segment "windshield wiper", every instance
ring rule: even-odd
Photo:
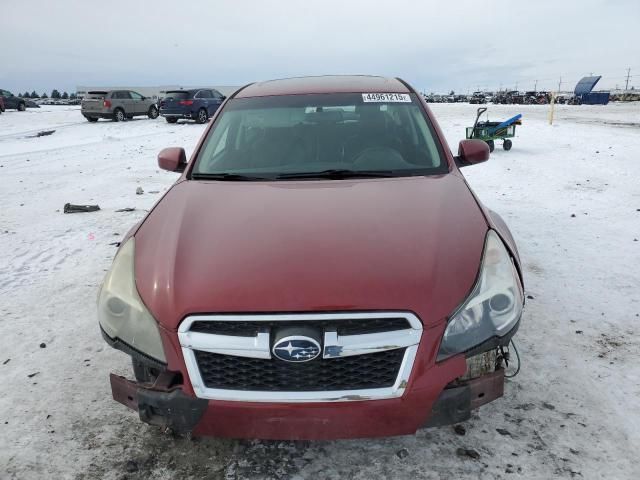
[[[342,179],[349,178],[387,178],[396,176],[392,171],[376,170],[362,170],[362,171],[343,169],[330,169],[328,170],[313,172],[304,172],[286,173],[278,175],[275,179],[317,178]]]
[[[233,181],[268,181],[273,180],[273,178],[239,174],[229,173],[193,173],[190,177],[194,180],[210,180]]]

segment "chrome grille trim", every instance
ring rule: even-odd
[[[214,400],[257,402],[281,402],[286,403],[373,400],[401,397],[406,388],[413,366],[423,330],[422,323],[412,312],[344,312],[339,313],[267,314],[251,314],[193,315],[186,318],[179,327],[178,335],[190,380],[197,397]],[[406,318],[411,328],[380,333],[340,336],[334,331],[324,331],[323,359],[367,354],[400,348],[406,348],[395,383],[392,387],[333,391],[292,392],[288,391],[252,391],[209,388],[205,386],[199,369],[194,350],[243,357],[267,359],[271,358],[270,343],[270,332],[261,330],[253,337],[210,334],[190,331],[191,325],[197,321],[309,321],[350,319],[395,318]]]

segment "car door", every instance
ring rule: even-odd
[[[128,116],[130,113],[131,106],[129,102],[130,97],[127,91],[116,91],[112,93],[111,98],[113,99],[112,104],[112,112],[119,108],[123,109]]]
[[[119,95],[120,100],[125,111],[127,115],[135,115],[134,107],[134,103],[132,99],[131,95],[129,91],[121,91]]]
[[[197,114],[197,111],[201,108],[205,108],[209,112],[209,105],[210,99],[206,89],[205,91],[204,89],[197,92],[194,96],[194,101],[196,102],[192,110]]]
[[[132,91],[128,91],[131,97],[132,113],[136,115],[141,115],[147,113],[146,103],[143,96],[139,93]]]
[[[214,89],[215,90],[211,90],[211,94],[213,99],[210,112],[209,111],[209,115],[213,115],[217,110],[226,97],[223,95],[218,91]]]

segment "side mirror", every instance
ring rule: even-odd
[[[166,148],[161,151],[158,156],[158,164],[161,169],[174,172],[183,172],[187,166],[186,155],[184,148],[178,147],[169,147],[171,148]]]
[[[476,139],[469,139],[467,140],[463,140],[459,142],[458,156],[455,158],[456,164],[460,167],[477,164],[488,160],[490,156],[490,149],[486,142]]]

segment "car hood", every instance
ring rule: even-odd
[[[174,185],[149,215],[135,235],[136,247],[135,270],[137,288],[144,302],[161,325],[174,330],[184,317],[192,313],[406,310],[415,312],[426,325],[432,325],[450,315],[469,293],[477,277],[487,226],[484,217],[464,181],[453,173],[441,176],[381,179],[260,182],[184,181]]]

